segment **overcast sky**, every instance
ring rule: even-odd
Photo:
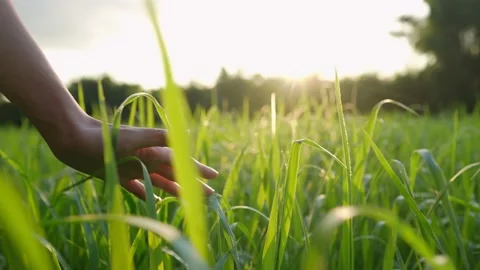
[[[341,76],[353,75],[372,71],[387,75],[423,63],[405,40],[396,39],[388,35],[390,31],[400,29],[395,19],[402,14],[424,15],[428,12],[422,0],[398,0],[394,1],[376,0],[246,0],[239,1],[224,0],[162,0],[158,2],[158,12],[172,63],[176,81],[183,84],[193,81],[208,85],[214,82],[222,66],[233,72],[240,70],[247,74],[259,73],[268,76],[279,76],[300,77],[316,73],[330,79],[336,66]],[[164,85],[161,59],[154,34],[145,12],[142,0],[12,0],[22,19],[59,75],[66,83],[75,78],[86,75],[110,74],[116,79],[127,82],[138,83],[148,88],[159,87]]]

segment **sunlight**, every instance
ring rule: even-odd
[[[335,66],[343,77],[368,72],[378,72],[382,75],[389,75],[410,66],[414,67],[423,64],[423,59],[415,55],[407,42],[390,36],[388,32],[398,29],[395,18],[404,13],[425,14],[423,4],[413,0],[402,1],[402,4],[373,0],[359,2],[343,0],[335,1],[274,1],[270,0],[260,1],[247,0],[239,2],[214,0],[199,1],[180,0],[176,1],[160,1],[159,12],[176,79],[179,83],[186,84],[192,81],[207,85],[214,84],[222,66],[230,72],[242,71],[246,75],[260,73],[264,76],[282,76],[295,79],[315,74],[327,79],[333,79]],[[161,60],[152,31],[140,3],[136,9],[113,9],[104,13],[110,23],[110,34],[100,38],[88,49],[67,48],[61,49],[44,47],[47,56],[62,78],[66,80],[85,75],[107,73],[124,81],[138,83],[148,88],[158,87],[164,84]]]

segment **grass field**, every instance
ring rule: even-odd
[[[220,114],[215,108],[208,112],[197,111],[190,132],[194,157],[220,171],[219,178],[210,182],[219,195],[208,199],[206,210],[208,232],[205,236],[209,265],[218,269],[293,269],[303,263],[328,264],[328,269],[348,269],[348,256],[352,256],[355,269],[423,269],[428,261],[435,262],[434,255],[444,255],[458,269],[468,269],[462,256],[467,256],[470,268],[477,268],[479,243],[477,234],[480,208],[475,199],[480,190],[476,182],[479,141],[478,118],[459,115],[447,115],[436,118],[405,113],[379,114],[373,134],[372,148],[366,156],[368,122],[374,117],[346,116],[352,168],[351,186],[341,163],[313,145],[294,140],[307,138],[328,150],[343,162],[342,134],[335,107],[318,104],[311,113],[307,111],[300,116],[282,114],[280,105],[273,127],[270,111],[259,113],[251,119],[244,115]],[[2,152],[0,167],[2,185],[13,182],[21,192],[22,201],[11,201],[2,187],[2,228],[10,221],[16,221],[12,228],[29,230],[19,225],[23,216],[15,211],[22,211],[35,220],[36,230],[44,245],[54,246],[50,252],[61,267],[73,269],[104,269],[112,267],[111,250],[115,235],[109,235],[108,222],[90,216],[108,212],[101,181],[91,180],[67,190],[62,190],[85,177],[69,169],[55,159],[37,132],[31,129],[3,128],[0,133],[0,148]],[[158,269],[153,263],[169,270],[196,259],[190,257],[184,242],[168,242],[171,236],[162,235],[167,241],[148,241],[146,231],[137,227],[147,224],[142,222],[129,228],[128,251],[136,269]],[[183,230],[185,212],[177,199],[164,196],[164,201],[156,207],[155,219]],[[124,192],[124,206],[129,215],[149,216],[149,205]],[[3,241],[2,259],[20,260],[7,243]],[[90,220],[70,220],[68,216],[88,216]],[[359,209],[338,208],[347,204],[348,200]],[[346,220],[356,214],[350,228]],[[32,238],[23,243],[34,247]],[[143,125],[138,121],[130,124]]]
[[[148,191],[146,203],[119,189],[110,140],[115,140],[105,127],[105,148],[106,182],[87,178],[57,161],[36,131],[30,128],[1,128],[0,133],[0,220],[1,236],[0,265],[4,269],[37,269],[423,269],[478,269],[480,207],[476,199],[480,189],[476,183],[479,166],[480,133],[478,116],[467,116],[460,112],[434,117],[409,113],[384,113],[379,105],[368,115],[344,114],[340,101],[341,88],[336,87],[333,102],[313,105],[307,98],[290,114],[284,114],[283,105],[272,97],[272,103],[252,117],[245,113],[235,114],[220,113],[215,107],[208,111],[197,110],[191,119],[183,114],[184,100],[174,84],[167,57],[163,57],[168,87],[162,93],[164,108],[158,106],[145,96],[137,95],[127,100],[136,110],[128,124],[140,126],[155,126],[152,115],[159,112],[171,135],[178,180],[184,189],[182,198],[173,198],[151,187],[147,171],[144,178]],[[218,194],[205,199],[202,195],[190,155],[218,170],[221,175],[210,183]],[[96,117],[108,122],[116,122],[101,103]],[[155,29],[163,55],[167,55],[159,29]],[[164,199],[160,202],[153,201],[153,191]],[[100,86],[100,100],[104,102]]]

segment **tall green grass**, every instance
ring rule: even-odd
[[[37,132],[26,125],[19,127],[3,127],[0,131],[0,231],[0,269],[334,269],[476,269],[480,267],[480,239],[476,233],[480,227],[479,186],[477,182],[480,162],[478,116],[468,116],[459,111],[441,116],[418,115],[406,106],[392,100],[381,101],[367,117],[345,112],[340,85],[336,80],[334,91],[324,92],[322,102],[318,104],[304,96],[292,112],[286,113],[284,103],[273,95],[267,110],[248,115],[249,103],[245,100],[242,114],[223,113],[217,106],[189,113],[182,91],[176,86],[153,2],[146,0],[145,5],[162,57],[167,87],[158,98],[146,93],[133,94],[112,114],[106,110],[101,81],[98,88],[100,102],[95,116],[103,121],[105,182],[76,172],[57,161]],[[120,187],[116,167],[123,160],[114,160],[114,149],[123,111],[128,106],[131,110],[126,124],[167,129],[177,181],[183,186],[179,199],[153,187],[147,168],[138,160],[131,158],[142,166],[147,195],[146,202],[140,201]],[[219,170],[218,179],[210,182],[218,194],[205,198],[193,157]],[[385,104],[392,104],[404,111],[387,113],[381,110]],[[79,86],[79,103],[84,108],[83,89]],[[223,104],[213,93],[214,104]],[[161,123],[155,122],[155,114],[160,115]]]
[[[198,159],[206,161],[221,172],[218,179],[210,182],[221,196],[213,196],[204,202],[206,226],[207,259],[201,256],[186,229],[186,212],[181,200],[168,197],[145,181],[150,194],[163,195],[163,202],[156,202],[152,196],[143,203],[124,191],[115,195],[122,200],[123,215],[113,212],[105,202],[114,202],[104,190],[102,182],[91,179],[72,186],[86,177],[69,170],[56,160],[35,130],[28,128],[3,128],[1,134],[2,159],[0,167],[2,179],[16,187],[19,203],[5,195],[1,197],[6,210],[18,208],[29,216],[38,218],[38,222],[26,220],[26,227],[16,226],[25,237],[27,230],[44,231],[41,241],[36,242],[37,252],[48,252],[53,264],[69,269],[100,268],[114,268],[116,251],[136,269],[172,269],[197,263],[211,269],[287,269],[314,266],[325,269],[342,269],[346,244],[355,258],[353,268],[358,269],[426,269],[428,264],[433,268],[458,269],[476,268],[479,262],[477,258],[476,218],[480,212],[476,198],[479,190],[475,182],[478,171],[478,155],[470,150],[478,145],[475,140],[480,134],[471,126],[477,121],[475,117],[458,116],[456,153],[451,153],[452,134],[445,131],[447,125],[454,125],[448,117],[436,119],[410,114],[389,114],[372,112],[378,127],[369,132],[369,124],[373,118],[345,115],[345,127],[350,135],[353,182],[358,181],[356,173],[360,166],[364,173],[361,180],[362,189],[353,184],[355,191],[351,205],[344,206],[344,172],[347,166],[342,159],[343,143],[338,120],[324,118],[322,110],[297,117],[296,137],[292,137],[289,115],[277,116],[278,145],[274,146],[271,137],[271,126],[262,124],[271,116],[260,113],[245,121],[233,121],[232,116],[214,109],[194,117],[190,137]],[[20,267],[16,258],[21,254],[35,262],[35,255],[27,249],[7,249],[7,225],[2,224],[2,254],[11,267]],[[277,180],[272,175],[271,148],[277,146],[280,154],[280,175]],[[342,232],[348,220],[354,220],[352,229],[353,245],[349,245]],[[128,106],[134,107],[135,101],[148,95],[134,96]],[[32,238],[18,243],[34,243],[36,238]],[[365,154],[365,140],[371,149]],[[324,110],[336,111],[334,104]],[[115,224],[120,232],[111,234]],[[112,249],[114,243],[124,248]],[[311,122],[324,123],[314,127]],[[452,154],[456,165],[452,169]],[[268,194],[274,195],[270,201]]]

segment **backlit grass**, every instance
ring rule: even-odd
[[[352,219],[353,246],[348,247],[355,259],[354,269],[425,269],[425,264],[448,261],[459,269],[467,269],[466,257],[471,268],[478,267],[479,240],[477,236],[480,208],[476,198],[480,191],[477,184],[480,132],[476,127],[479,117],[448,114],[436,118],[405,113],[386,114],[380,111],[373,132],[369,133],[369,118],[346,114],[346,126],[349,136],[353,177],[351,207],[344,208],[345,165],[341,159],[343,149],[342,136],[337,118],[324,115],[335,115],[335,106],[312,105],[312,112],[298,116],[277,114],[276,145],[272,139],[270,113],[258,113],[251,119],[232,114],[220,113],[215,107],[209,111],[197,111],[189,127],[194,157],[220,170],[219,178],[210,182],[219,195],[205,199],[205,216],[208,230],[204,236],[207,248],[205,264],[217,269],[273,269],[291,269],[300,265],[323,265],[329,269],[343,269],[345,241],[341,228],[348,228],[346,221]],[[2,128],[0,133],[2,193],[2,210],[2,261],[17,269],[19,254],[34,268],[35,256],[47,252],[51,255],[52,264],[71,269],[110,268],[114,265],[111,255],[112,242],[110,238],[108,222],[123,221],[129,227],[127,246],[135,269],[165,268],[170,269],[188,264],[186,260],[196,261],[198,253],[184,228],[186,212],[177,198],[166,198],[152,210],[149,202],[142,202],[122,191],[125,218],[108,212],[101,181],[92,179],[64,191],[69,186],[86,177],[69,169],[55,159],[35,129],[25,128]],[[278,147],[279,159],[277,163],[272,161],[273,147]],[[141,216],[152,221],[152,225],[138,221],[132,216]],[[9,183],[16,187],[19,196],[8,192]],[[280,177],[274,179],[273,166],[278,166]],[[14,236],[19,234],[11,229],[21,230],[26,240]],[[161,231],[168,225],[166,235],[158,234],[153,228]],[[158,243],[152,242],[150,237],[160,237]],[[18,241],[18,250],[10,241]],[[371,151],[366,154],[366,141]],[[29,249],[21,248],[27,242]],[[359,181],[358,171],[363,172]],[[159,251],[151,245],[159,245]]]
[[[247,100],[243,112],[236,114],[223,112],[217,107],[188,114],[182,92],[176,87],[153,7],[148,8],[164,61],[167,89],[162,95],[163,107],[148,93],[131,96],[114,115],[108,115],[102,102],[95,116],[117,127],[124,105],[134,108],[127,124],[142,126],[160,126],[169,129],[178,181],[184,186],[181,199],[172,197],[152,187],[146,168],[144,174],[148,195],[145,203],[119,188],[111,146],[117,135],[104,126],[106,181],[89,179],[58,162],[37,132],[26,125],[21,128],[5,127],[0,130],[0,225],[1,233],[0,266],[7,269],[325,269],[476,269],[480,266],[479,251],[480,207],[477,201],[480,139],[479,116],[465,116],[461,111],[440,116],[417,115],[404,106],[402,113],[384,113],[381,106],[395,101],[381,102],[367,117],[344,113],[340,99],[342,91],[337,83],[335,90],[336,102],[316,104],[306,98],[289,114],[283,113],[284,104],[273,96],[266,109],[249,118]],[[207,198],[203,196],[190,156],[218,170],[220,177],[209,182],[218,194]],[[154,123],[154,114],[160,115],[164,124]],[[160,203],[154,200],[154,193],[164,198]],[[98,95],[104,102],[100,81]]]

